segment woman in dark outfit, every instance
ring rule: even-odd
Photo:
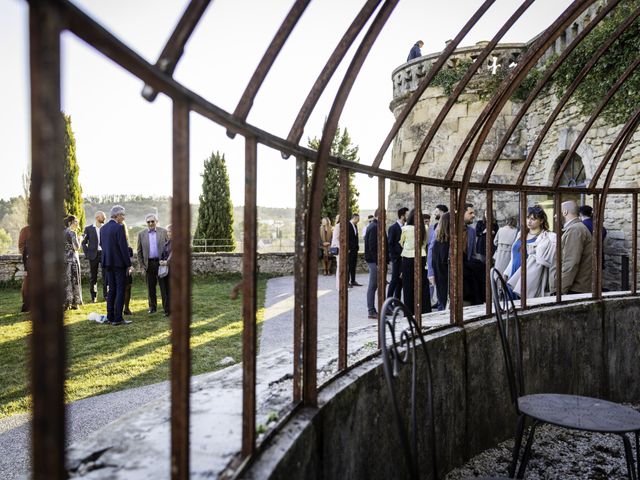
[[[422,297],[421,313],[427,313],[431,312],[431,303],[429,293],[429,284],[427,276],[426,263],[426,249],[427,239],[425,225],[420,217],[418,221],[421,231],[422,244],[419,249],[415,249],[415,214],[413,209],[408,213],[407,222],[402,228],[400,243],[403,248],[401,255],[401,266],[402,278],[407,280],[402,282],[403,301],[412,314],[414,313],[414,272],[415,256],[417,252],[421,257]]]
[[[441,311],[445,309],[448,297],[449,281],[449,262],[450,234],[450,214],[447,212],[442,215],[435,231],[436,238],[433,247],[433,265],[438,301],[438,310]]]

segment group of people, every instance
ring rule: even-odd
[[[102,295],[107,304],[107,323],[114,325],[123,325],[131,322],[124,319],[123,315],[133,315],[130,306],[133,273],[132,260],[134,253],[130,245],[125,220],[125,208],[117,204],[110,210],[110,218],[107,222],[105,213],[101,211],[96,212],[94,223],[85,227],[83,235],[77,235],[78,219],[71,214],[64,218],[64,247],[65,251],[64,288],[64,309],[77,309],[83,302],[81,283],[81,271],[79,253],[81,248],[88,261],[90,270],[89,289],[92,304],[98,302],[98,270],[102,269]],[[165,316],[170,315],[169,290],[169,277],[171,254],[171,224],[165,228],[159,227],[156,215],[148,214],[145,220],[148,227],[138,233],[137,244],[137,259],[147,282],[149,313],[155,313],[157,309],[157,287],[160,287],[162,303]],[[23,302],[22,311],[28,311],[28,258],[30,229],[28,226],[21,229],[19,246],[26,272],[22,287]]]
[[[474,205],[467,203],[464,210],[463,251],[463,299],[467,304],[474,305],[485,303],[485,273],[487,260],[504,275],[513,298],[521,298],[522,259],[521,250],[522,241],[526,242],[525,253],[527,275],[526,288],[527,298],[540,297],[556,293],[556,234],[550,231],[548,216],[539,204],[527,209],[525,240],[521,239],[517,217],[508,218],[500,229],[495,221],[490,227],[484,217],[476,222]],[[436,205],[432,216],[425,214],[421,220],[416,218],[415,210],[404,207],[398,210],[397,219],[387,230],[387,250],[391,273],[386,296],[401,299],[412,312],[414,308],[414,278],[415,256],[419,254],[422,279],[422,313],[446,309],[449,293],[449,272],[451,240],[451,218],[447,205]],[[565,201],[561,207],[563,230],[561,245],[562,253],[561,281],[563,294],[591,292],[593,211],[589,205],[579,207],[575,201]],[[365,228],[365,260],[369,269],[369,283],[367,291],[367,306],[369,318],[377,318],[378,314],[375,307],[375,293],[377,289],[378,255],[378,211]],[[349,229],[348,258],[349,287],[361,285],[354,279],[358,250],[358,214],[354,214],[347,224]],[[326,217],[321,228],[321,243],[328,256],[330,251],[338,252],[340,229],[339,217],[334,228]],[[415,228],[421,228],[421,246],[415,246]],[[486,236],[491,229],[493,247],[489,252],[486,247]],[[329,264],[325,263],[325,274],[329,274]],[[606,229],[602,230],[602,238],[606,237]],[[430,218],[436,218],[431,225]]]

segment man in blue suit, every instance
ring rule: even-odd
[[[107,301],[107,322],[115,326],[132,323],[123,319],[124,296],[127,274],[131,274],[131,262],[123,223],[125,218],[125,208],[117,204],[111,209],[110,214],[111,219],[100,229],[100,242],[102,250],[102,264],[106,274],[108,288]]]

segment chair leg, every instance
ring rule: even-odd
[[[538,425],[538,421],[534,421],[531,426],[528,437],[526,442],[522,460],[521,461],[517,476],[516,478],[523,479],[528,463],[530,457],[531,449],[534,439],[535,430]]]
[[[636,455],[637,473],[637,478],[640,479],[640,432],[636,431],[635,434]]]
[[[512,454],[512,461],[509,467],[508,473],[510,478],[514,477],[519,456],[525,427],[526,419],[525,415],[521,414],[518,418],[514,446]]]
[[[625,434],[622,436],[624,444],[625,454],[627,466],[628,474],[628,478],[631,480],[636,480],[635,469],[633,454],[631,447],[631,443],[627,435]]]

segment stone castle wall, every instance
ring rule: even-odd
[[[489,60],[451,109],[420,163],[418,175],[439,178],[444,177],[459,147],[487,103],[477,87],[482,78],[492,74],[491,67],[497,62]],[[540,186],[541,196],[530,195],[528,204],[548,200],[545,190],[552,182],[556,172],[558,161],[571,146],[588,119],[574,102],[565,106],[548,133],[528,171],[525,184]],[[527,155],[548,117],[559,102],[552,88],[548,88],[530,107],[509,141],[491,177],[492,182],[513,183],[519,174]],[[391,168],[397,171],[408,172],[422,140],[448,98],[442,87],[430,87],[424,93],[399,132],[393,144]],[[631,254],[631,196],[612,195],[607,198],[605,223],[608,233],[605,243],[605,287],[613,289],[620,287],[621,257]],[[588,185],[602,159],[620,131],[623,125],[611,125],[601,118],[592,126],[576,152],[584,167],[584,181]],[[412,61],[396,69],[392,74],[394,94],[390,109],[397,118],[408,99],[438,54],[432,54]],[[510,100],[500,113],[480,153],[473,172],[472,181],[480,181],[495,149],[522,105]],[[619,163],[612,187],[637,187],[640,170],[640,132],[637,131]],[[412,207],[414,196],[413,185],[391,181],[388,200],[389,218],[395,218],[393,212],[403,206]],[[518,194],[509,192],[494,192],[495,216],[501,226],[508,216],[518,216]],[[437,203],[449,204],[449,191],[434,187],[422,187],[422,210],[430,213]],[[509,44],[500,47],[490,56],[499,59],[498,64],[507,66],[516,61],[518,48],[525,49],[525,45]],[[477,218],[481,218],[486,208],[486,198],[484,192],[469,191],[468,200],[476,206]],[[557,41],[549,52],[560,51],[581,29],[581,23],[576,25]],[[453,60],[474,57],[484,45],[456,50]],[[457,171],[456,179],[460,180],[467,162],[465,157]],[[593,205],[593,199],[589,196],[581,196],[579,202]],[[596,11],[592,8],[582,17],[581,22]]]

